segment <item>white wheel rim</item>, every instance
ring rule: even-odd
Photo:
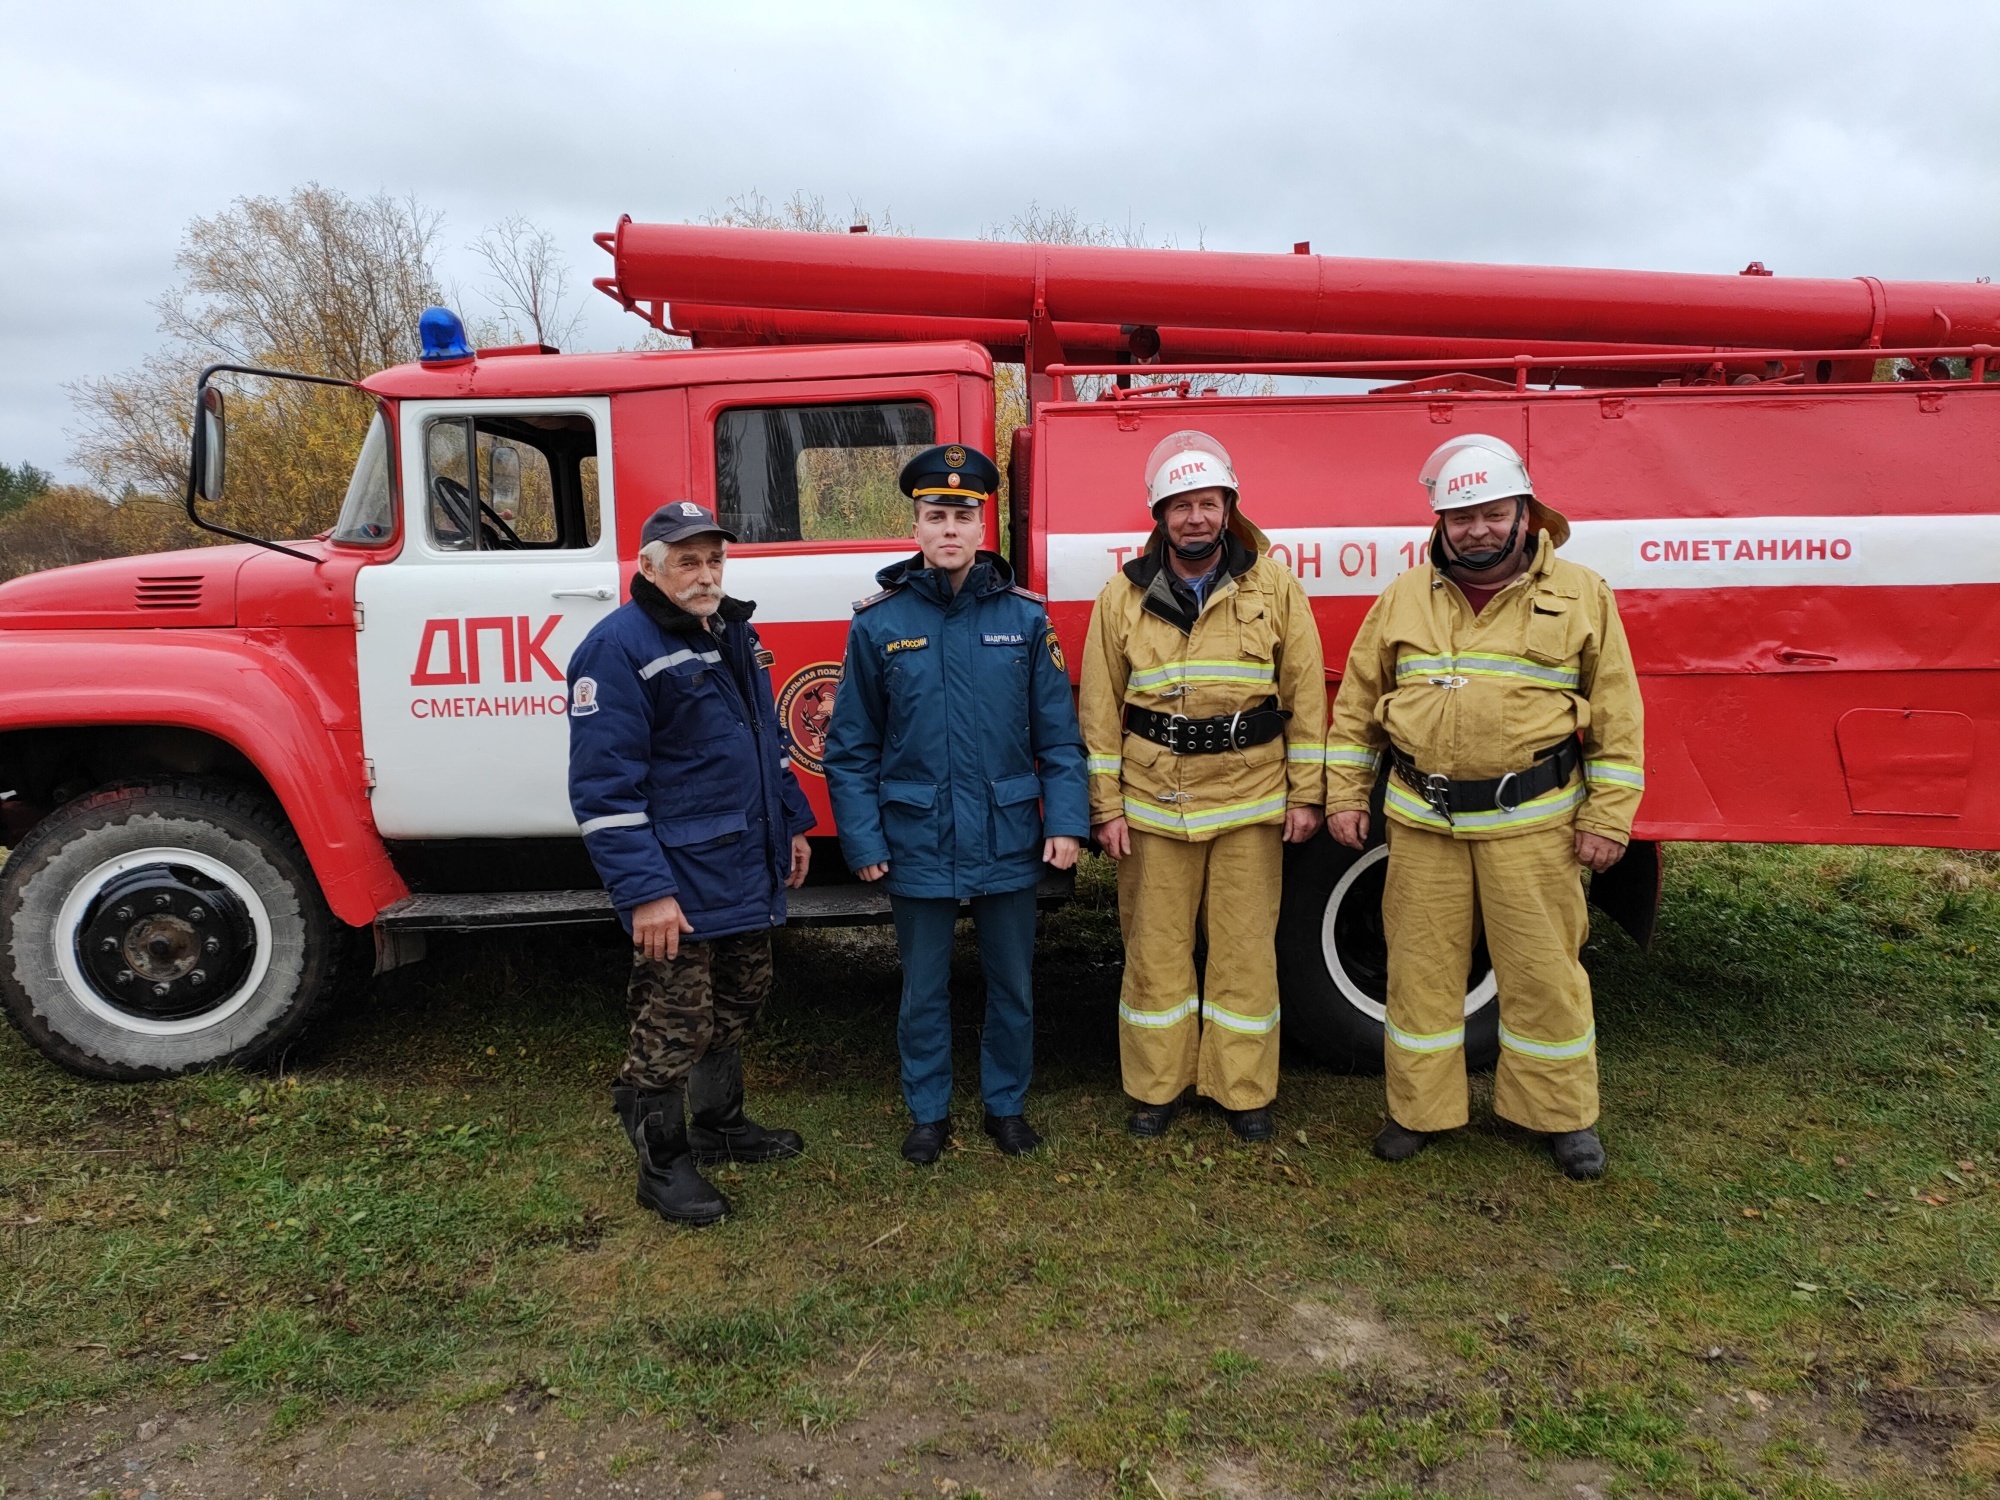
[[[1339,953],[1336,934],[1341,907],[1361,878],[1388,857],[1387,845],[1378,845],[1366,852],[1345,871],[1330,894],[1323,914],[1321,939],[1324,963],[1337,988],[1350,1005],[1378,1023],[1386,1019],[1386,1006],[1366,992],[1347,971]],[[1462,1012],[1467,1018],[1493,1000],[1497,992],[1497,979],[1490,967],[1480,982],[1467,991]]]
[[[123,854],[96,867],[72,889],[57,913],[55,937],[59,972],[74,999],[101,1020],[125,1030],[160,1037],[182,1036],[219,1025],[239,1011],[259,988],[269,968],[272,947],[270,919],[263,899],[238,870],[207,855],[179,847],[154,847]],[[222,885],[243,902],[254,928],[255,950],[249,971],[238,987],[217,1006],[193,1016],[171,1019],[146,1017],[122,1010],[106,1002],[87,981],[76,958],[76,934],[93,900],[112,881],[129,870],[152,864],[182,865]]]

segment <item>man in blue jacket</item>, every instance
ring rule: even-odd
[[[917,1165],[935,1162],[949,1140],[952,1077],[949,966],[960,900],[970,899],[988,990],[981,1058],[986,1133],[1010,1156],[1032,1151],[1042,1142],[1023,1114],[1032,1068],[1032,968],[1036,888],[1043,863],[1071,869],[1089,828],[1082,740],[1063,657],[1040,596],[1018,587],[1004,558],[979,549],[985,503],[997,487],[998,469],[984,453],[955,443],[928,449],[904,466],[899,485],[913,499],[917,554],[878,573],[884,591],[857,604],[827,743],[826,774],[845,859],[864,881],[883,881],[890,895],[904,976],[898,1032],[905,1097],[914,1122],[901,1153]]]
[[[727,597],[722,584],[729,534],[703,506],[676,501],[645,522],[631,600],[593,627],[570,661],[570,797],[585,845],[636,950],[628,993],[631,1042],[612,1097],[639,1159],[638,1201],[671,1221],[707,1225],[729,1213],[727,1200],[701,1175],[696,1162],[773,1160],[802,1152],[797,1133],[763,1128],[744,1113],[741,1042],[772,989],[770,931],[786,921],[785,889],[804,882],[814,817],[791,769],[767,674],[771,661],[750,622],[755,605]]]

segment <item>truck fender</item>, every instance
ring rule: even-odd
[[[300,840],[330,909],[348,925],[369,925],[381,909],[408,894],[367,811],[357,700],[332,693],[292,649],[298,636],[319,636],[321,631],[282,631],[247,640],[236,631],[39,631],[0,636],[0,730],[79,729],[100,726],[175,726],[214,736],[242,754],[265,779]],[[352,635],[346,637],[345,681],[353,682]]]

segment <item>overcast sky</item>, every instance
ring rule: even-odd
[[[479,273],[464,248],[487,224],[522,213],[557,233],[581,284],[609,266],[588,236],[618,219],[694,219],[753,189],[779,200],[800,189],[871,208],[924,235],[971,236],[1037,202],[1209,248],[1282,251],[1301,238],[1326,253],[1735,272],[1755,258],[1782,274],[1968,279],[2000,270],[2000,7],[1986,4],[1416,4],[939,3],[442,3],[132,4],[0,0],[0,461],[29,461],[71,477],[67,382],[125,369],[160,343],[152,302],[174,279],[173,256],[188,220],[313,180],[352,194],[412,194],[446,214],[446,276],[473,292]],[[632,342],[640,325],[595,294],[580,345]]]

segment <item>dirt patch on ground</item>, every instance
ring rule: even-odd
[[[1409,1378],[1433,1370],[1432,1356],[1415,1336],[1393,1325],[1359,1292],[1341,1288],[1307,1288],[1280,1299],[1253,1287],[1263,1299],[1261,1305],[1247,1300],[1237,1308],[1250,1326],[1238,1335],[1237,1344],[1249,1355],[1282,1368],[1327,1368],[1347,1372]]]

